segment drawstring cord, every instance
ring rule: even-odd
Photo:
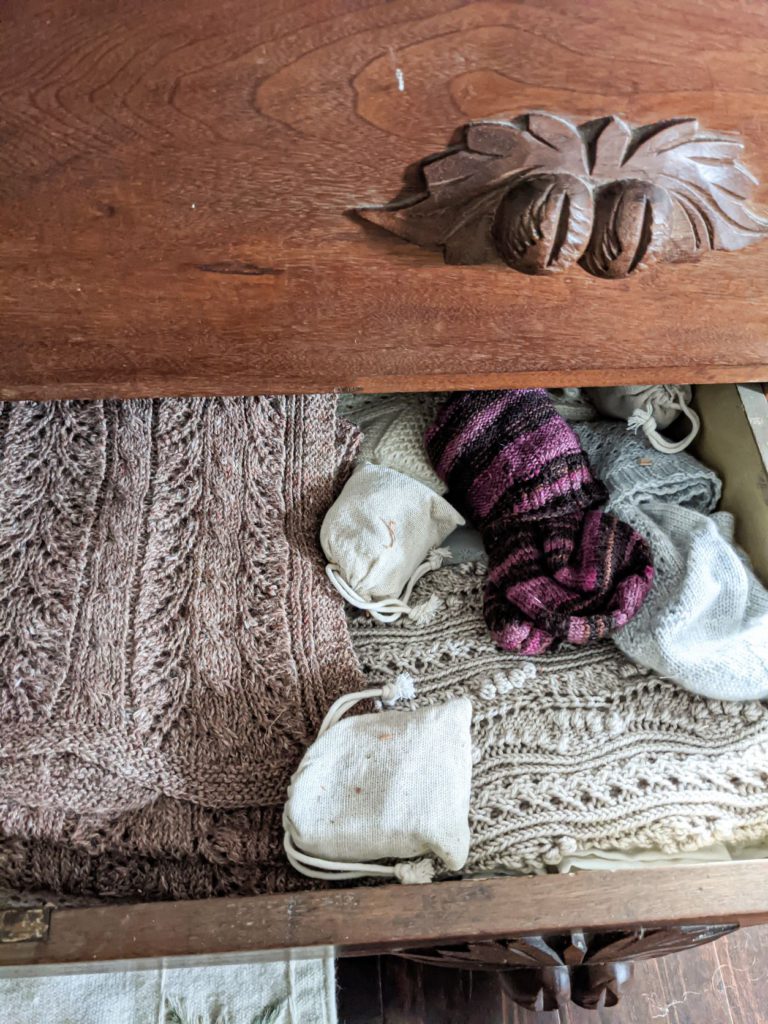
[[[641,429],[651,445],[658,451],[668,454],[676,454],[688,447],[697,436],[700,428],[700,419],[697,413],[687,403],[683,395],[679,394],[666,403],[666,407],[677,409],[686,416],[691,424],[691,429],[684,439],[673,443],[659,432],[656,421],[653,414],[651,401],[645,408],[635,410],[629,418],[627,424],[628,429],[635,431]]]
[[[318,738],[339,721],[353,706],[366,699],[381,699],[382,703],[389,707],[401,700],[412,700],[415,695],[414,679],[407,673],[400,673],[392,683],[388,683],[380,688],[372,688],[343,695],[336,700],[327,713],[318,732]]]
[[[434,594],[426,603],[413,607],[408,604],[414,588],[421,578],[429,572],[439,568],[451,554],[450,549],[436,548],[431,551],[426,560],[417,567],[410,578],[401,596],[385,598],[375,601],[366,601],[348,584],[341,574],[341,567],[336,563],[326,564],[326,573],[332,585],[346,601],[354,607],[368,612],[378,622],[387,624],[395,622],[403,615],[408,615],[418,621],[428,621],[428,616],[436,610],[439,600]]]
[[[288,814],[284,811],[283,820],[285,853],[290,864],[298,871],[311,878],[326,880],[346,880],[370,876],[394,878],[404,884],[424,884],[433,881],[434,866],[431,860],[405,861],[390,865],[333,861],[309,855],[297,849],[292,839]],[[337,699],[328,711],[318,732],[318,738],[335,725],[356,704],[365,699],[381,699],[385,705],[390,706],[400,700],[411,699],[415,696],[413,677],[403,672],[392,682],[380,688],[373,688],[344,695]]]
[[[432,881],[434,876],[434,866],[429,859],[399,862],[391,866],[372,863],[349,863],[330,861],[305,855],[296,849],[287,831],[284,837],[284,847],[287,858],[292,867],[307,876],[316,879],[336,881],[353,879],[372,876],[394,878],[404,884],[426,884]]]

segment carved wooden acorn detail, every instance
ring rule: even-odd
[[[621,278],[662,261],[690,260],[709,250],[739,250],[768,235],[768,220],[747,205],[758,182],[738,160],[744,145],[736,136],[701,130],[696,119],[680,118],[632,128],[616,115],[580,124],[546,113],[529,113],[515,119],[472,122],[465,127],[463,142],[425,161],[421,167],[427,191],[389,204],[357,208],[359,216],[421,246],[442,246],[446,262],[456,264],[503,263],[526,274],[557,274],[576,264],[598,278]]]

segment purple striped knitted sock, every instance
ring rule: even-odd
[[[642,605],[654,578],[650,550],[645,540],[624,522],[601,510],[608,497],[604,485],[593,477],[577,436],[557,413],[544,389],[456,393],[445,403],[426,435],[427,449],[435,469],[449,487],[452,501],[481,531],[490,563],[483,610],[494,640],[503,648],[537,655],[559,642],[584,644],[607,635],[630,620]]]

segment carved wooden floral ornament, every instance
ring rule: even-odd
[[[448,264],[504,263],[526,274],[556,273],[577,263],[590,274],[604,278],[623,277],[661,261],[687,260],[713,249],[741,250],[768,234],[768,221],[747,205],[757,181],[739,160],[744,145],[737,136],[701,130],[697,120],[690,118],[668,120],[633,128],[614,115],[578,125],[564,117],[532,112],[515,119],[470,122],[465,128],[463,142],[422,163],[426,191],[408,199],[357,209],[358,215],[418,245],[441,246]]]

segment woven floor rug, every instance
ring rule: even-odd
[[[333,396],[280,398],[36,403],[0,406],[0,886],[80,896],[174,898],[271,891],[293,884],[281,856],[280,812],[287,784],[331,701],[360,684],[341,604],[327,586],[317,542],[320,521],[351,467],[358,435],[337,417]]]

